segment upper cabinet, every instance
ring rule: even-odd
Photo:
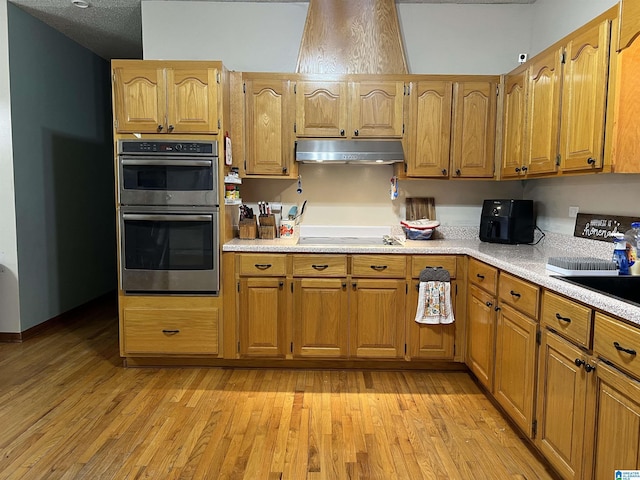
[[[504,88],[503,115],[503,140],[502,157],[501,178],[521,176],[525,167],[524,154],[524,142],[526,125],[525,121],[526,103],[526,90],[528,69],[524,65],[509,74],[505,75],[503,84]]]
[[[412,177],[490,178],[494,176],[495,134],[497,105],[498,77],[464,77],[412,76],[409,100],[409,127],[405,138],[407,163],[407,176]]]
[[[219,94],[220,74],[222,67],[221,62],[205,62],[177,61],[173,62],[134,60],[113,60],[112,67],[114,110],[114,124],[116,133],[142,133],[217,134],[219,130]]]
[[[244,116],[244,171],[246,175],[264,175],[289,178],[297,174],[294,158],[294,113],[292,85],[291,80],[284,75],[274,74],[243,74]]]
[[[490,178],[494,177],[495,153],[495,141],[498,83],[497,77],[495,80],[481,81],[462,81],[454,83],[453,100],[452,145],[451,160],[452,176],[459,178]]]
[[[300,80],[296,82],[295,90],[296,98],[296,137],[377,138],[402,138],[404,126],[404,98],[405,86],[404,81],[398,80],[373,79],[365,80],[355,77],[348,80]]]
[[[636,39],[640,31],[640,3],[636,0],[620,0],[620,29],[618,47],[619,51],[629,47]]]

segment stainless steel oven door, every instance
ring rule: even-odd
[[[218,209],[209,207],[130,207],[122,206],[120,210],[120,222],[121,252],[120,256],[121,288],[128,294],[142,293],[187,294],[192,293],[217,295],[219,291],[218,216]]]
[[[218,157],[205,157],[134,156],[120,155],[118,159],[119,204],[124,205],[199,205],[214,206],[219,204],[218,195],[217,161]]]

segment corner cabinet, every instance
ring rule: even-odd
[[[218,134],[220,126],[219,105],[219,87],[222,68],[221,62],[163,61],[131,60],[113,60],[112,65],[113,97],[114,101],[114,125],[116,133]]]
[[[246,74],[242,75],[244,102],[244,157],[244,173],[249,176],[260,175],[275,177],[294,178],[297,174],[297,167],[294,161],[294,133],[295,109],[293,93],[293,84],[287,76],[276,74]]]

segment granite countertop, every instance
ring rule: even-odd
[[[234,239],[223,245],[223,251],[234,252],[295,253],[311,253],[328,254],[332,253],[355,254],[434,254],[467,255],[546,288],[574,299],[604,312],[617,316],[640,326],[640,307],[559,279],[552,276],[557,274],[546,270],[547,258],[552,257],[582,256],[611,259],[612,245],[606,242],[576,238],[572,236],[548,233],[537,245],[506,245],[481,242],[477,237],[477,229],[446,229],[441,227],[438,237],[424,241],[408,241],[403,245],[360,245],[345,245],[297,244],[295,239],[251,240]]]

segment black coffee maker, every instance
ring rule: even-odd
[[[526,243],[532,243],[534,238],[535,220],[532,200],[500,199],[502,200],[484,200],[482,209],[479,236],[480,240],[485,242],[511,244]]]

